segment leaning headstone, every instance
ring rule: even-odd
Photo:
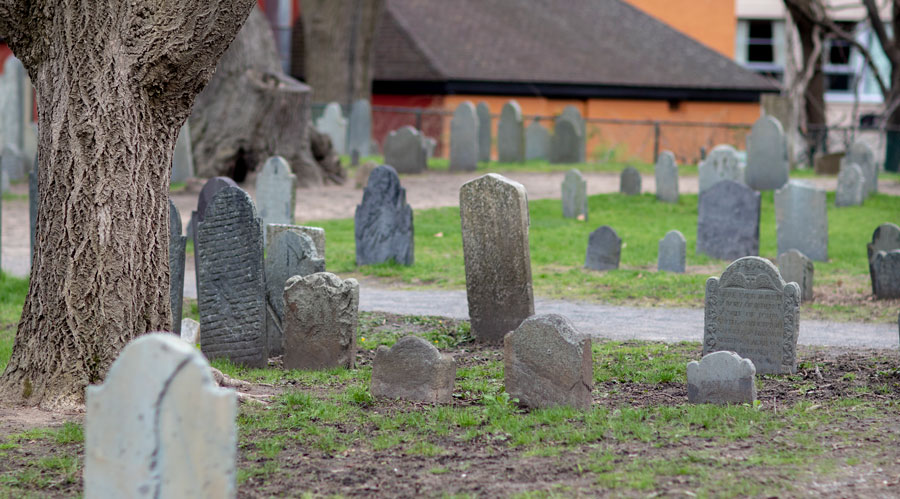
[[[180,338],[192,346],[199,344],[200,340],[200,323],[191,318],[183,318],[180,322]]]
[[[754,124],[747,142],[747,165],[744,172],[746,184],[751,188],[758,191],[778,189],[787,183],[789,167],[788,163],[787,144],[781,124],[773,117],[766,115],[759,118]]]
[[[684,273],[686,261],[686,239],[680,231],[676,230],[670,230],[658,244],[658,271],[667,271],[677,273]]]
[[[492,123],[490,110],[488,106],[485,102],[479,102],[476,107],[476,111],[478,118],[478,141],[479,161],[487,162],[491,160],[492,138]]]
[[[2,148],[0,155],[0,169],[7,174],[8,179],[13,182],[19,181],[24,179],[28,170],[26,158],[21,150],[13,144],[9,143]]]
[[[198,306],[202,330],[201,349],[208,359],[224,357],[236,363],[251,367],[266,367],[268,358],[265,325],[265,280],[263,262],[263,238],[261,224],[250,196],[238,187],[227,187],[215,195],[206,212],[203,221],[198,224],[197,241]]]
[[[280,231],[269,243],[265,261],[266,295],[266,328],[269,356],[282,355],[283,349],[284,288],[288,279],[294,276],[304,276],[325,271],[325,261],[318,256],[313,240],[305,234],[289,231]]]
[[[534,310],[528,228],[529,218],[526,190],[522,185],[497,174],[491,173],[472,180],[460,187],[460,209],[468,307],[473,336],[480,341],[498,343],[506,333],[516,328],[526,318],[534,314]]]
[[[622,240],[617,234],[615,230],[608,226],[604,225],[592,232],[589,237],[589,241],[586,254],[585,264],[585,268],[596,270],[604,270],[617,269],[619,265],[622,244]]]
[[[620,174],[620,193],[627,195],[639,195],[641,192],[641,184],[642,180],[641,175],[638,170],[631,166],[627,166]]]
[[[879,168],[875,160],[875,156],[873,151],[866,143],[858,141],[852,144],[846,153],[841,164],[856,164],[860,166],[865,178],[865,185],[864,196],[867,197],[872,193],[877,192],[877,189]]]
[[[456,109],[450,124],[450,149],[449,170],[454,171],[473,171],[477,169],[478,155],[478,119],[474,105],[468,101],[463,101]]]
[[[349,128],[347,138],[347,150],[351,155],[355,152],[360,156],[364,156],[369,154],[373,151],[372,142],[372,118],[371,107],[368,101],[364,99],[360,99],[353,102],[349,122]]]
[[[837,152],[835,153],[823,154],[817,155],[814,159],[814,170],[817,175],[833,175],[838,174],[843,159],[845,154],[844,152]]]
[[[759,374],[787,374],[796,372],[796,348],[799,330],[800,287],[796,282],[785,283],[775,266],[764,258],[749,256],[737,260],[728,266],[720,278],[710,277],[706,285],[703,349],[703,355],[722,350],[734,352],[752,361]]]
[[[813,290],[814,266],[813,262],[802,253],[796,249],[792,249],[778,255],[777,260],[777,266],[781,275],[786,282],[796,282],[801,289],[801,301],[811,301],[814,295]]]
[[[593,376],[590,337],[578,332],[566,317],[555,314],[529,316],[518,328],[504,336],[504,367],[505,389],[510,396],[518,399],[521,405],[536,408],[560,406],[570,406],[577,409],[590,410],[592,403],[591,391],[593,386]]]
[[[659,156],[655,165],[656,198],[660,201],[672,203],[678,203],[679,197],[678,168],[675,159],[674,154],[669,151],[662,151]]]
[[[272,251],[272,242],[277,235],[283,232],[287,231],[305,235],[311,238],[315,246],[317,256],[325,261],[325,230],[320,227],[305,226],[297,225],[275,224],[268,224],[266,227],[266,249],[267,253]]]
[[[741,163],[736,150],[730,145],[723,144],[714,147],[707,157],[699,165],[698,169],[699,193],[703,192],[722,180],[729,180],[743,184],[744,182],[744,168]]]
[[[778,254],[783,253],[791,249],[797,249],[809,258],[818,261],[828,261],[828,253],[827,200],[825,191],[806,181],[792,180],[774,193],[775,204]]]
[[[835,206],[856,206],[861,205],[865,197],[865,177],[859,165],[855,164],[844,164],[840,169],[835,197]]]
[[[421,133],[412,126],[405,126],[397,130],[392,131],[384,140],[384,155],[385,163],[392,166],[399,173],[419,173],[427,169],[427,154]]]
[[[281,156],[273,156],[266,161],[261,172],[256,179],[256,204],[259,215],[263,222],[264,226],[270,224],[293,224],[295,207],[296,191],[296,178],[287,162]]]
[[[900,248],[900,227],[892,223],[884,223],[875,229],[871,242],[867,244],[867,254],[869,262],[870,276],[872,284],[873,294],[877,295],[876,290],[876,278],[873,265],[875,257],[879,251],[889,252]]]
[[[734,260],[742,257],[759,254],[759,230],[761,197],[759,193],[741,184],[724,179],[699,195],[697,235],[697,253],[702,253],[715,258],[726,260]]]
[[[316,120],[315,125],[316,130],[330,137],[333,149],[339,154],[346,154],[347,124],[347,119],[343,116],[340,104],[336,102],[330,102],[325,106],[323,115]]]
[[[377,398],[403,399],[431,403],[448,403],[452,401],[452,395],[456,372],[456,362],[451,354],[441,354],[437,348],[421,337],[413,336],[406,336],[397,341],[391,348],[383,345],[378,347],[373,362],[370,393]]]
[[[171,183],[177,183],[184,182],[195,175],[191,142],[190,129],[187,121],[181,128],[176,142],[173,159],[172,172],[170,180]]]
[[[698,404],[711,403],[709,404],[752,404],[756,399],[756,386],[755,379],[756,369],[752,361],[729,351],[718,351],[703,356],[700,362],[692,361],[687,364],[688,402]]]
[[[497,140],[498,156],[498,162],[504,162],[515,163],[523,161],[525,149],[524,144],[524,133],[522,113],[521,108],[518,102],[514,100],[510,100],[503,106],[498,126]]]
[[[84,498],[138,497],[236,498],[237,418],[237,397],[233,390],[219,388],[213,378],[208,362],[200,352],[170,333],[153,333],[140,336],[128,344],[110,368],[102,385],[89,386],[86,391],[86,411],[84,427]]]
[[[578,169],[571,169],[566,173],[561,187],[563,216],[566,218],[579,218],[586,221],[588,217],[588,210],[586,182],[581,173]]]
[[[575,106],[567,105],[556,119],[555,122],[556,127],[561,120],[566,120],[572,123],[577,131],[581,142],[577,148],[578,152],[578,158],[577,162],[581,163],[585,162],[586,154],[586,140],[587,136],[586,123],[580,111]]]
[[[583,141],[576,124],[567,119],[560,119],[556,123],[551,141],[551,162],[557,164],[565,164],[578,163],[583,155],[580,151]]]
[[[170,304],[172,316],[173,333],[180,334],[184,288],[186,247],[187,238],[182,233],[182,225],[179,213],[173,202],[169,198],[169,264],[170,286]]]
[[[900,298],[900,250],[893,250],[891,251],[878,251],[875,255],[871,265],[873,284],[873,292],[876,298],[881,299],[891,299]]]
[[[30,256],[29,261],[32,261],[36,245],[36,229],[39,204],[39,190],[38,186],[39,168],[39,164],[37,155],[35,155],[33,165],[29,174],[29,211],[30,233]]]
[[[359,167],[354,177],[354,183],[356,188],[361,189],[365,187],[368,183],[368,179],[371,173],[378,165],[373,161],[369,161]]]
[[[406,190],[401,185],[397,173],[391,166],[381,165],[373,170],[369,178],[368,184],[364,191],[362,202],[356,208],[355,219],[356,265],[367,265],[387,262],[392,259],[401,265],[412,265],[414,261],[414,239],[413,214],[410,205],[406,203]]]
[[[551,149],[551,142],[550,135],[547,129],[535,119],[525,130],[525,160],[547,160]]]
[[[284,368],[289,369],[327,369],[335,367],[353,368],[356,354],[356,333],[358,321],[359,285],[355,279],[342,280],[334,274],[323,272],[309,275],[291,277],[284,285]]]

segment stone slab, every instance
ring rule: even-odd
[[[347,148],[346,144],[347,136],[347,119],[343,116],[342,109],[339,103],[335,102],[330,102],[325,106],[323,115],[316,120],[315,125],[316,130],[330,137],[333,149],[339,154],[347,154]]]
[[[786,282],[794,282],[798,284],[801,289],[801,301],[812,301],[814,296],[813,290],[814,270],[814,263],[801,252],[795,249],[791,249],[786,252],[779,254],[777,258],[777,264],[780,274]]]
[[[583,154],[581,150],[584,143],[578,124],[568,119],[561,119],[556,121],[553,135],[551,139],[551,163],[560,164],[568,164],[579,163]]]
[[[454,171],[476,171],[479,153],[478,134],[478,117],[474,105],[468,101],[463,101],[456,109],[450,124],[450,155],[449,170]]]
[[[686,262],[686,239],[680,231],[676,230],[671,230],[659,241],[658,248],[658,271],[667,271],[677,273],[684,273]]]
[[[797,249],[809,258],[816,261],[828,261],[828,234],[827,201],[826,192],[805,181],[792,180],[774,194],[778,254],[783,253],[791,249]]]
[[[261,171],[256,178],[256,204],[259,216],[265,226],[269,224],[293,224],[296,204],[296,194],[297,180],[286,160],[279,156],[273,156],[266,161]]]
[[[364,99],[360,99],[353,102],[350,115],[349,121],[347,141],[347,152],[351,154],[356,153],[361,157],[372,153],[374,148],[372,142],[372,116],[371,107],[369,101]]]
[[[549,131],[535,119],[525,130],[525,160],[546,160],[550,158],[551,144],[551,140]]]
[[[427,153],[424,143],[424,138],[420,132],[411,126],[405,126],[389,133],[384,142],[384,157],[385,163],[391,166],[399,173],[420,173],[427,168]]]
[[[732,352],[724,351],[719,351],[705,355],[700,362],[693,361],[687,364],[688,399],[690,403],[732,404],[752,404],[756,399],[755,367],[750,359],[745,359]]]
[[[875,274],[873,265],[876,254],[880,251],[891,251],[896,249],[900,249],[900,227],[892,223],[883,223],[877,227],[873,233],[871,242],[867,244],[867,254],[869,261],[870,277],[872,284],[873,295],[877,295]]]
[[[582,220],[588,220],[588,209],[586,181],[578,169],[572,169],[566,172],[561,188],[563,217],[566,218],[578,218]]]
[[[620,174],[620,187],[619,192],[626,195],[637,195],[641,194],[641,188],[642,178],[638,170],[631,166],[627,166]]]
[[[284,290],[285,313],[284,320],[284,368],[313,370],[340,367],[354,368],[356,349],[356,334],[358,322],[359,286],[355,279],[342,280],[334,274],[323,272],[304,276],[294,276],[286,282]]]
[[[699,195],[697,239],[697,252],[725,260],[733,260],[746,256],[757,255],[759,250],[760,194],[745,186],[729,180],[724,180],[717,183]]]
[[[842,161],[842,164],[855,164],[859,165],[863,172],[865,179],[865,197],[867,197],[872,193],[877,192],[879,167],[876,161],[874,153],[870,147],[864,142],[857,141],[848,149]]]
[[[266,236],[265,240],[267,244],[266,249],[267,253],[271,251],[271,242],[275,236],[283,232],[288,231],[306,235],[311,238],[315,246],[316,252],[318,257],[325,260],[325,249],[326,237],[324,228],[298,225],[276,224],[268,224],[266,227]]]
[[[511,100],[503,106],[498,126],[497,138],[498,158],[498,162],[518,163],[523,161],[525,149],[524,144],[524,128],[521,107],[517,101]]]
[[[845,164],[840,170],[835,197],[835,206],[856,206],[861,205],[866,196],[865,191],[865,177],[859,165],[853,163],[851,164]]]
[[[451,403],[456,372],[456,363],[452,355],[442,353],[425,339],[415,336],[406,336],[397,341],[391,348],[381,345],[376,352],[372,370],[370,391],[374,397],[411,400],[429,403]]]
[[[721,180],[730,180],[744,185],[744,168],[741,163],[736,150],[732,146],[725,144],[715,146],[707,157],[699,164],[698,171],[699,192],[701,193],[708,189]]]
[[[622,244],[622,240],[613,228],[604,225],[598,228],[590,234],[586,255],[585,264],[585,268],[593,270],[605,270],[618,269],[619,265]]]
[[[669,151],[661,151],[654,168],[656,189],[656,196],[659,201],[671,203],[677,203],[679,199],[679,187],[678,168],[676,163],[674,154]]]
[[[874,294],[877,299],[893,299],[900,298],[900,250],[893,250],[888,252],[880,251],[876,253],[872,263]]]
[[[788,180],[789,166],[788,162],[787,143],[781,123],[773,117],[765,115],[759,118],[754,124],[747,142],[747,165],[744,172],[746,184],[751,188],[758,191],[780,189]]]

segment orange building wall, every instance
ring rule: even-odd
[[[729,58],[734,59],[737,20],[734,0],[624,0],[632,5]]]

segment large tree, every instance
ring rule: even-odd
[[[30,286],[9,364],[0,381],[0,399],[55,409],[81,406],[86,385],[100,381],[123,346],[134,337],[150,331],[170,329],[168,253],[168,191],[171,160],[178,130],[189,114],[194,98],[205,87],[217,62],[244,22],[255,0],[141,0],[0,0],[0,31],[26,67],[37,90],[39,137],[39,210]]]

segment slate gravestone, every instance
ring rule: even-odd
[[[285,283],[284,292],[285,313],[284,320],[284,368],[289,369],[327,369],[337,367],[353,368],[355,360],[358,318],[359,286],[355,279],[342,280],[334,274],[323,272],[309,275],[292,277]]]
[[[684,273],[686,261],[686,239],[680,231],[676,230],[671,230],[659,241],[658,248],[658,271],[667,271],[677,273]]]
[[[573,124],[580,139],[580,143],[577,149],[578,151],[577,162],[581,163],[585,162],[586,154],[586,140],[587,136],[586,123],[580,111],[574,105],[566,105],[561,114],[556,118],[554,128],[558,125],[560,121],[566,120]]]
[[[879,299],[891,299],[900,298],[900,250],[893,250],[891,251],[878,251],[875,255],[871,265],[872,270],[874,293],[875,297]]]
[[[452,355],[440,353],[436,347],[423,338],[415,336],[407,336],[400,339],[390,348],[384,345],[379,346],[376,352],[372,370],[370,391],[374,397],[411,400],[429,403],[451,403],[456,371],[456,364]]]
[[[225,357],[236,363],[250,367],[266,367],[268,358],[265,325],[265,279],[263,263],[263,240],[261,224],[249,194],[237,187],[227,187],[215,195],[202,220],[198,225],[197,240],[198,307],[202,331],[201,350],[210,359]]]
[[[192,240],[194,244],[195,276],[195,283],[196,289],[199,289],[199,242],[197,236],[197,231],[199,222],[203,221],[207,208],[216,194],[227,187],[237,187],[237,184],[231,179],[227,177],[213,177],[205,183],[198,196],[198,201],[197,210],[192,213],[187,232],[188,238]]]
[[[23,152],[18,147],[13,144],[6,144],[0,153],[0,168],[7,176],[10,181],[19,181],[25,178],[27,171],[27,163]]]
[[[721,180],[729,180],[743,184],[744,182],[744,168],[741,164],[736,150],[732,146],[723,144],[714,147],[705,160],[700,163],[698,170],[699,192],[701,193],[708,189]]]
[[[747,165],[745,169],[745,180],[748,187],[758,191],[778,189],[788,182],[788,164],[787,145],[782,126],[776,118],[766,115],[759,118],[754,124],[747,142]]]
[[[544,160],[548,159],[551,146],[551,142],[550,135],[547,129],[535,119],[526,129],[525,134],[525,160]]]
[[[842,160],[845,154],[844,152],[837,152],[835,153],[823,154],[817,155],[814,159],[814,170],[817,175],[834,175],[839,173]]]
[[[529,218],[526,190],[522,185],[497,174],[487,174],[465,183],[460,189],[460,209],[468,307],[473,337],[480,341],[498,343],[506,333],[516,328],[526,318],[534,314],[534,310],[528,228]]]
[[[384,155],[385,163],[391,165],[399,173],[419,173],[425,170],[427,166],[427,154],[424,146],[422,134],[412,126],[405,126],[397,130],[392,131],[384,140]]]
[[[478,127],[479,161],[489,162],[491,158],[492,140],[492,123],[490,110],[488,106],[485,102],[479,102],[476,109],[479,125]]]
[[[876,277],[873,264],[876,254],[880,251],[889,252],[893,250],[900,249],[900,227],[892,223],[885,223],[877,227],[873,233],[871,242],[867,244],[867,253],[869,261],[870,275],[872,284],[873,294],[877,295],[876,288]]]
[[[368,184],[364,191],[362,202],[357,206],[355,214],[355,227],[356,259],[357,265],[366,265],[382,263],[391,260],[403,265],[412,265],[414,261],[414,238],[413,215],[410,205],[406,203],[406,190],[401,185],[396,171],[391,166],[379,165],[370,175]]]
[[[737,260],[729,265],[720,278],[710,277],[706,284],[703,355],[722,350],[734,352],[752,361],[759,374],[788,374],[796,372],[796,349],[799,327],[800,288],[796,282],[785,283],[775,266],[764,258],[749,256]]]
[[[478,156],[478,119],[474,105],[468,101],[464,101],[455,110],[450,126],[451,131],[450,144],[450,159],[449,170],[454,171],[473,171],[477,168]]]
[[[336,102],[330,102],[325,106],[323,115],[316,120],[315,125],[316,130],[330,137],[333,149],[339,154],[346,154],[347,124],[347,119],[344,118],[340,104]]]
[[[756,385],[755,380],[756,368],[751,360],[742,358],[733,352],[723,351],[718,351],[703,356],[700,362],[693,361],[687,364],[688,399],[690,403],[701,404],[705,403],[718,404],[752,404],[756,399]]]
[[[557,164],[562,164],[579,163],[581,154],[578,149],[582,146],[583,142],[576,124],[567,119],[557,120],[554,131],[551,141],[551,162]]]
[[[372,146],[372,116],[370,104],[366,99],[360,99],[353,102],[349,122],[349,128],[347,138],[347,151],[351,154],[355,152],[360,156],[364,156],[370,154],[374,148]]]
[[[187,238],[182,235],[182,225],[179,213],[173,202],[169,198],[169,264],[170,286],[170,302],[172,317],[173,333],[180,334],[181,325],[185,270],[185,256]]]
[[[592,403],[591,391],[593,386],[593,378],[590,336],[582,335],[566,317],[555,314],[534,315],[523,321],[520,326],[504,336],[504,367],[505,391],[512,397],[518,399],[520,404],[527,407],[540,408],[559,406],[570,406],[577,409],[590,410]]]
[[[875,160],[875,155],[871,148],[864,142],[854,142],[846,153],[841,164],[855,164],[859,165],[864,175],[865,179],[864,197],[868,197],[871,193],[877,192],[878,172],[879,168]]]
[[[733,260],[743,257],[758,254],[759,248],[760,194],[745,186],[729,180],[724,180],[717,183],[699,195],[697,237],[697,252],[716,258],[726,260]]]
[[[498,127],[497,139],[498,155],[498,161],[515,163],[524,161],[524,132],[521,108],[517,101],[511,100],[503,106]]]
[[[622,241],[613,228],[604,225],[592,232],[589,237],[589,241],[586,254],[585,268],[596,270],[603,270],[618,269],[619,265]]]
[[[256,179],[256,196],[258,213],[264,225],[273,224],[293,224],[296,201],[296,177],[291,171],[290,165],[281,156],[275,156],[268,159],[265,163],[262,170]]]
[[[315,246],[317,256],[325,261],[325,229],[318,227],[296,225],[276,224],[268,224],[266,227],[266,253],[272,251],[272,242],[274,237],[283,232],[287,231],[294,232],[298,234],[303,234],[311,238]]]
[[[660,201],[671,203],[678,203],[679,197],[678,168],[675,159],[674,154],[669,151],[662,151],[659,156],[655,165],[656,198]]]
[[[828,261],[827,197],[826,192],[805,181],[793,180],[774,193],[778,252],[783,253],[791,249],[797,249],[809,258],[818,261]]]
[[[633,166],[628,166],[620,173],[620,193],[627,195],[639,195],[641,192],[641,185],[642,179],[640,173]]]
[[[237,398],[234,390],[219,388],[212,375],[208,362],[200,352],[171,333],[152,333],[140,336],[128,344],[110,368],[102,385],[89,386],[86,390],[84,433],[84,498],[164,497],[201,498],[236,498],[237,418]]]
[[[313,240],[306,234],[290,231],[280,231],[269,244],[265,262],[266,296],[266,327],[269,356],[282,355],[283,349],[284,288],[288,279],[294,276],[304,276],[325,271],[325,260],[319,257]]]
[[[777,260],[777,264],[780,274],[786,282],[796,282],[800,288],[802,301],[809,301],[813,300],[813,289],[814,267],[813,262],[802,253],[796,249],[792,249],[778,255]]]
[[[840,170],[835,197],[835,206],[860,206],[865,198],[865,177],[859,165],[853,163],[842,166]]]
[[[29,174],[29,210],[30,232],[30,256],[29,261],[32,261],[36,245],[36,228],[38,215],[39,201],[39,190],[38,186],[39,168],[39,164],[37,154],[35,157],[32,168]]]
[[[571,169],[566,173],[561,187],[563,216],[566,218],[577,218],[582,215],[582,220],[587,220],[588,216],[588,211],[586,182],[581,173],[578,169]]]
[[[176,142],[173,159],[172,173],[170,180],[171,183],[177,183],[184,182],[188,179],[194,177],[194,166],[191,142],[190,129],[187,121],[181,128]]]

